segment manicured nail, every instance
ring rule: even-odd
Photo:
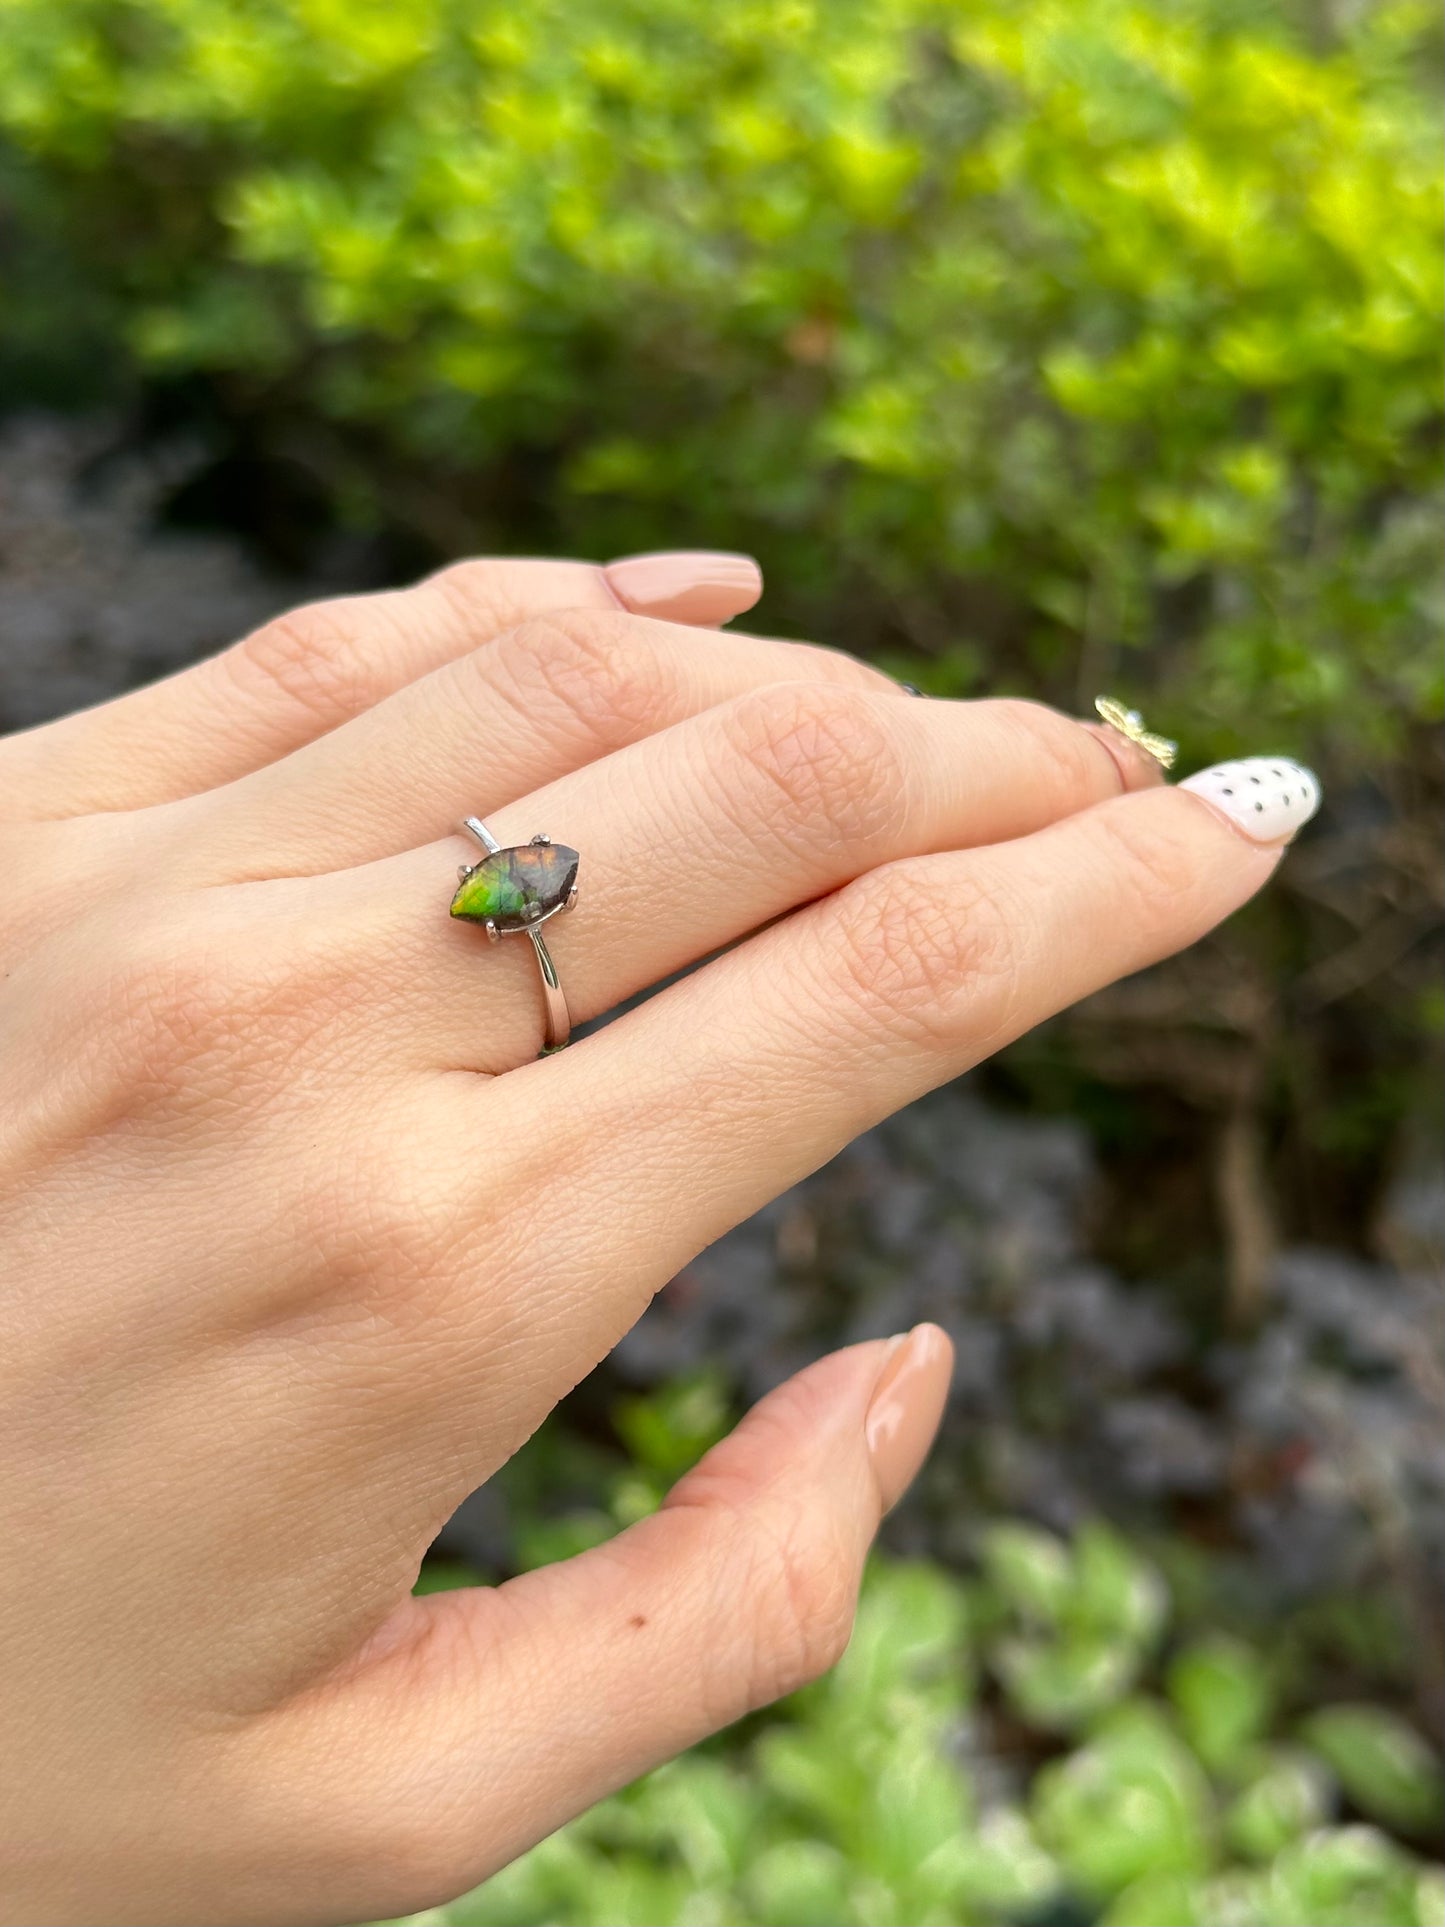
[[[602,572],[613,592],[626,607],[636,614],[697,626],[720,625],[755,605],[762,592],[762,576],[758,563],[746,555],[718,552],[666,552],[628,557],[608,564]]]
[[[889,1510],[904,1493],[919,1470],[935,1437],[944,1409],[952,1373],[953,1347],[947,1335],[935,1325],[921,1324],[907,1334],[894,1338],[873,1392],[865,1422],[865,1434],[884,1510]]]
[[[1264,845],[1288,842],[1317,811],[1322,796],[1319,782],[1311,771],[1286,757],[1254,757],[1216,764],[1186,779],[1178,786],[1199,796],[1251,840]]]

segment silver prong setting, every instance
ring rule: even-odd
[[[539,832],[528,839],[528,847],[502,846],[481,818],[468,816],[458,826],[484,853],[480,860],[457,866],[458,888],[450,911],[454,918],[482,926],[490,945],[511,934],[526,934],[535,953],[543,995],[545,1027],[542,1055],[563,1048],[570,1039],[571,1021],[555,965],[542,934],[548,919],[571,911],[577,903],[578,852],[565,843],[557,844],[548,833]]]

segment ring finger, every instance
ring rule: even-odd
[[[521,845],[540,832],[583,853],[578,910],[550,938],[574,1021],[584,1021],[796,907],[896,858],[1013,839],[1119,792],[1127,779],[1094,732],[1044,707],[1020,702],[911,703],[889,692],[813,684],[779,684],[747,694],[588,766],[497,812],[489,827],[504,845]],[[449,875],[461,844],[435,844],[316,882],[326,901],[307,908],[350,931],[371,964],[374,1007],[408,1015],[391,1033],[405,1060],[417,1066],[503,1071],[534,1056],[540,1040],[540,994],[530,945],[509,941],[489,950],[477,928],[445,920]],[[1141,764],[1124,763],[1136,788],[1150,781]]]

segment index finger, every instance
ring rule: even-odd
[[[719,624],[753,606],[761,592],[761,573],[749,557],[708,552],[679,552],[600,565],[568,560],[480,558],[452,564],[412,588],[321,600],[279,615],[229,648],[153,685],[0,743],[0,791],[16,814],[43,819],[140,808],[209,790],[269,764],[361,713],[421,676],[542,612],[562,607],[623,610],[700,626]]]

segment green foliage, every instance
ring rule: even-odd
[[[1304,1752],[1278,1747],[1259,1751],[1252,1774],[1226,1815],[1226,1837],[1232,1849],[1248,1860],[1267,1861],[1283,1851],[1291,1842],[1315,1832],[1328,1818],[1332,1789],[1318,1759]]]
[[[1332,1768],[1349,1797],[1363,1812],[1385,1825],[1424,1837],[1436,1836],[1445,1824],[1445,1771],[1415,1730],[1382,1708],[1363,1704],[1330,1706],[1313,1714],[1304,1724],[1303,1738]]]
[[[1101,1723],[1088,1744],[1039,1775],[1035,1799],[1041,1835],[1077,1890],[1100,1899],[1123,1892],[1139,1878],[1198,1875],[1209,1864],[1213,1815],[1208,1780],[1162,1711],[1149,1701],[1126,1702]]]
[[[1197,1754],[1212,1771],[1228,1774],[1261,1740],[1272,1712],[1270,1683],[1259,1655],[1240,1642],[1215,1635],[1186,1648],[1175,1659],[1168,1672],[1168,1689],[1184,1731]]]
[[[696,0],[363,0],[2,0],[0,41],[0,192],[44,259],[46,316],[74,316],[74,367],[89,367],[99,316],[112,316],[144,369],[203,373],[257,432],[264,421],[350,501],[421,522],[442,545],[529,540],[598,553],[689,537],[751,544],[774,569],[774,610],[825,635],[925,653],[934,687],[1011,686],[1073,697],[1111,683],[1158,686],[1164,726],[1187,719],[1196,749],[1273,736],[1285,745],[1375,754],[1410,717],[1439,713],[1434,521],[1422,503],[1439,476],[1440,172],[1420,54],[1433,11],[1414,0],[1340,10],[1337,33],[1306,25],[1288,0],[844,0],[699,6]],[[22,285],[0,333],[12,361],[64,345],[36,324]],[[67,253],[74,299],[55,299]]]
[[[1007,1611],[1007,1621],[989,1645],[990,1663],[1006,1684],[1012,1700],[1032,1724],[1051,1730],[1073,1731],[1101,1708],[1113,1705],[1138,1677],[1167,1612],[1167,1596],[1158,1574],[1113,1533],[1098,1523],[1084,1527],[1071,1550],[1048,1533],[1020,1524],[995,1524],[980,1541],[985,1569]]]
[[[727,1432],[730,1414],[724,1383],[716,1374],[702,1373],[671,1382],[646,1397],[624,1398],[613,1412],[613,1424],[639,1475],[655,1483],[659,1502],[666,1490]]]
[[[515,1556],[522,1567],[535,1567],[580,1553],[655,1510],[672,1484],[727,1430],[731,1415],[724,1383],[716,1373],[695,1373],[662,1387],[647,1397],[620,1398],[610,1413],[612,1429],[625,1452],[609,1453],[555,1424],[547,1426],[496,1478],[515,1516]],[[546,1502],[560,1490],[571,1489],[579,1501],[558,1511]]]
[[[1168,1591],[1150,1562],[1098,1525],[1066,1543],[1022,1523],[998,1523],[983,1536],[980,1576],[971,1583],[924,1564],[876,1560],[867,1579],[851,1646],[838,1668],[766,1718],[659,1771],[565,1828],[470,1896],[415,1920],[411,1927],[941,1927],[992,1927],[1053,1916],[1132,1927],[1445,1927],[1445,1874],[1371,1826],[1333,1824],[1342,1793],[1386,1821],[1418,1822],[1434,1795],[1440,1767],[1418,1736],[1374,1708],[1339,1708],[1308,1721],[1303,1745],[1270,1738],[1279,1723],[1263,1657],[1244,1642],[1211,1638],[1176,1649],[1157,1691],[1155,1649],[1169,1637]],[[1071,1698],[1062,1719],[1046,1703],[1044,1725],[1073,1729],[1071,1750],[1034,1753],[1038,1770],[999,1780],[997,1732],[1039,1734],[1033,1676],[1014,1672],[1008,1641],[1021,1623],[1040,1641],[1109,1636],[1131,1653],[1085,1710]],[[1389,1753],[1388,1802],[1365,1800],[1356,1752]]]

